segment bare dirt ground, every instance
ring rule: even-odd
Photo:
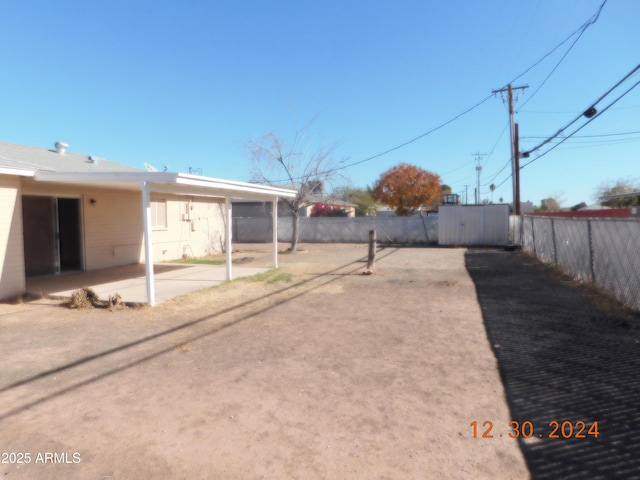
[[[19,305],[0,304],[0,453],[0,474],[7,479],[257,479],[261,478],[356,479],[522,479],[530,476],[517,441],[506,436],[489,439],[474,438],[471,423],[488,421],[507,426],[510,415],[495,356],[487,336],[473,281],[465,268],[465,249],[385,248],[378,252],[377,274],[364,277],[366,245],[303,245],[307,252],[281,256],[281,267],[257,281],[239,280],[147,308],[109,312],[105,310],[75,311],[45,299]],[[269,261],[269,246],[242,246],[237,255],[255,257],[254,265]]]

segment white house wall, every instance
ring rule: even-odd
[[[23,247],[21,203],[21,177],[0,174],[0,295],[0,299],[5,299],[15,297],[25,292],[25,273]]]

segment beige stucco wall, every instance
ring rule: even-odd
[[[22,219],[22,195],[33,195],[72,198],[79,198],[81,202],[83,260],[84,270],[91,270],[143,262],[144,258],[142,209],[142,196],[140,191],[118,190],[38,183],[29,178],[0,174],[0,299],[12,298],[25,292],[24,245]],[[173,260],[184,256],[198,257],[213,253],[221,252],[224,244],[224,201],[219,199],[152,194],[152,199],[162,199],[167,201],[167,228],[152,230],[152,237],[154,262]]]
[[[138,191],[116,190],[48,184],[38,184],[29,180],[23,187],[23,194],[32,194],[82,198],[83,235],[85,270],[91,270],[135,263],[144,262],[142,206],[142,194]],[[151,200],[167,200],[167,229],[153,229],[152,235],[154,262],[173,260],[183,256],[198,257],[211,253],[220,252],[224,241],[223,200],[204,197],[191,197],[171,195],[151,194]]]
[[[201,257],[208,254],[221,252],[224,244],[224,200],[204,197],[190,197],[154,194],[152,193],[151,200],[167,200],[167,229],[153,229],[152,238],[154,254],[154,261],[166,261],[186,257]]]
[[[142,257],[143,240],[142,221],[141,192],[117,190],[40,183],[24,180],[22,195],[38,195],[81,199],[82,221],[82,237],[84,266],[84,270],[92,270],[135,263],[139,263]],[[90,199],[96,200],[93,204]]]
[[[91,193],[83,192],[83,222],[86,270],[91,270],[135,263],[140,263],[142,258],[143,240],[141,193],[117,190],[96,190]],[[91,198],[95,199],[95,203],[91,203]]]
[[[0,299],[6,299],[18,296],[25,291],[25,278],[22,229],[21,200],[20,192],[21,178],[16,176],[0,175]]]

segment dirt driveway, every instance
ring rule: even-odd
[[[144,309],[72,311],[43,300],[23,305],[0,305],[0,474],[7,479],[257,479],[261,478],[356,479],[521,479],[530,476],[516,440],[508,438],[474,439],[471,422],[491,421],[507,425],[510,417],[495,358],[488,341],[474,285],[464,265],[465,249],[385,248],[378,253],[377,275],[363,276],[366,245],[304,245],[305,253],[281,256],[281,268],[255,281],[240,280]]]

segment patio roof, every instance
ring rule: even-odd
[[[125,190],[142,190],[144,185],[153,192],[169,193],[183,195],[205,196],[223,198],[235,198],[269,200],[280,197],[295,197],[296,191],[271,186],[214,178],[182,173],[166,172],[147,172],[143,171],[125,172],[53,172],[40,170],[35,172],[34,181],[41,182],[70,183],[80,185],[90,185]]]
[[[296,191],[276,187],[214,178],[182,173],[135,171],[111,172],[56,172],[36,169],[33,173],[33,181],[107,188],[119,190],[133,190],[142,192],[142,205],[143,213],[147,300],[150,305],[154,305],[156,301],[154,271],[153,258],[150,199],[150,193],[157,192],[170,194],[224,198],[226,207],[225,218],[225,241],[227,258],[226,267],[226,280],[233,279],[231,258],[232,248],[231,228],[232,222],[231,199],[251,199],[273,202],[273,263],[277,268],[277,202],[280,197],[295,197]]]

